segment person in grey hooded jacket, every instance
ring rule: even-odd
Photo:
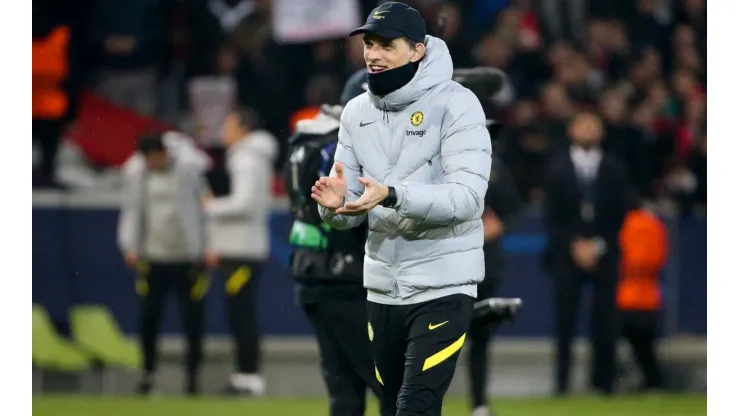
[[[188,341],[186,393],[193,394],[198,392],[197,376],[202,354],[202,341],[204,326],[204,296],[209,285],[202,266],[205,239],[200,199],[207,190],[204,175],[210,164],[208,157],[196,148],[189,139],[173,132],[162,135],[158,134],[143,136],[139,142],[139,151],[126,161],[123,167],[122,201],[118,229],[118,244],[127,263],[139,273],[135,288],[142,299],[140,315],[140,336],[144,359],[144,375],[138,387],[139,394],[148,394],[153,387],[156,362],[156,342],[166,296],[173,291],[180,297],[183,324]]]
[[[418,11],[402,3],[391,2],[381,5],[370,14],[365,25],[350,35],[364,33],[364,55],[368,70],[368,92],[350,101],[343,111],[334,166],[329,177],[319,178],[312,190],[323,220],[332,227],[343,229],[359,225],[366,216],[370,222],[364,267],[364,284],[368,291],[368,329],[376,364],[376,375],[384,390],[384,410],[386,415],[440,415],[443,397],[449,386],[470,322],[477,285],[484,277],[483,228],[481,219],[491,166],[491,142],[481,104],[473,93],[452,80],[453,66],[449,51],[443,40],[427,35],[425,24]]]

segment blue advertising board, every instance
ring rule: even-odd
[[[46,307],[55,322],[64,324],[70,307],[77,304],[105,304],[114,313],[124,331],[134,334],[137,330],[138,299],[134,289],[134,276],[124,263],[116,245],[116,231],[118,211],[114,205],[40,203],[35,200],[33,211],[33,301]],[[540,254],[546,242],[540,217],[534,213],[525,216],[505,238],[503,244],[508,256],[499,296],[523,298],[525,306],[515,324],[501,330],[501,336],[550,336],[553,331],[553,294],[550,280],[541,269]],[[706,334],[706,259],[706,219],[693,218],[667,219],[671,235],[671,253],[664,280],[666,331],[673,333]],[[262,331],[275,335],[304,335],[312,332],[301,310],[294,304],[294,287],[287,265],[291,249],[286,240],[292,219],[285,210],[276,209],[270,219],[272,249],[269,263],[259,281],[258,308]],[[222,277],[215,276],[207,297],[207,331],[212,334],[228,333]],[[166,334],[181,331],[174,297],[169,303],[162,329]],[[579,326],[583,334],[587,326],[588,296],[586,296]]]

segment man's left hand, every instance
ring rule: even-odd
[[[388,197],[389,191],[386,185],[380,184],[369,178],[365,177],[361,177],[357,180],[366,188],[363,194],[358,200],[347,202],[341,207],[336,210],[337,215],[338,214],[353,216],[357,216],[365,214],[379,204]]]

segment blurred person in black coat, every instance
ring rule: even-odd
[[[364,67],[349,78],[341,95],[341,106],[323,105],[319,115],[312,119],[300,121],[288,143],[288,159],[283,172],[294,221],[289,239],[295,249],[291,256],[291,273],[296,283],[296,301],[305,313],[314,331],[319,348],[321,372],[330,398],[329,414],[333,416],[364,415],[366,408],[366,390],[370,390],[381,399],[381,387],[377,380],[368,330],[366,300],[367,292],[363,285],[363,268],[368,229],[366,220],[361,226],[345,230],[337,230],[325,225],[319,215],[317,204],[310,196],[314,182],[332,167],[340,126],[340,117],[344,104],[367,90],[366,71]]]
[[[627,117],[627,96],[614,87],[605,91],[600,98],[599,109],[605,125],[605,137],[603,145],[603,149],[619,158],[624,163],[627,175],[641,197],[650,197],[651,178],[646,148],[641,135],[633,126],[629,125]]]
[[[592,284],[591,315],[591,340],[592,348],[591,387],[607,394],[612,393],[615,367],[615,346],[617,335],[617,311],[615,301],[620,254],[618,237],[628,206],[628,182],[624,168],[618,158],[601,150],[604,128],[600,119],[591,113],[583,112],[577,114],[569,125],[568,132],[571,143],[570,148],[552,158],[546,177],[545,219],[549,243],[544,255],[547,272],[553,276],[555,285],[556,363],[556,394],[568,394],[571,362],[571,349],[576,327],[581,290],[585,284]]]
[[[496,296],[504,268],[505,254],[501,245],[501,239],[511,227],[521,208],[521,200],[513,177],[503,160],[493,153],[488,188],[485,197],[485,209],[483,215],[485,276],[483,281],[478,284],[476,302],[484,302],[488,299]],[[503,125],[496,121],[496,115],[500,109],[501,97],[506,94],[511,84],[508,74],[498,69],[482,67],[456,69],[453,74],[453,79],[472,91],[480,101],[486,115],[486,121],[494,149],[501,148]],[[468,334],[469,353],[468,357],[468,373],[473,416],[488,416],[492,414],[489,408],[485,394],[490,364],[488,349],[494,330],[501,321],[497,319],[479,319],[472,322]]]
[[[484,246],[485,276],[483,281],[478,284],[478,295],[475,301],[479,302],[498,295],[498,288],[503,274],[506,257],[501,241],[513,224],[521,209],[521,201],[513,177],[502,161],[494,153],[489,181],[489,185],[485,198],[485,209],[482,217],[484,230]],[[489,378],[488,374],[491,363],[488,350],[490,341],[498,323],[482,322],[473,322],[470,327],[468,341],[469,345],[468,366],[468,373],[473,411],[473,416],[488,416],[492,414],[486,399],[486,389]]]

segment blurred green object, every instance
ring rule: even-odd
[[[57,333],[47,311],[41,306],[37,304],[32,304],[32,360],[34,365],[40,369],[64,371],[74,372],[89,369],[91,364],[90,357],[81,349]]]
[[[141,365],[141,353],[135,342],[127,338],[108,309],[103,306],[95,305],[82,305],[73,307],[70,313],[70,324],[73,339],[81,348],[106,367],[120,367],[130,369],[138,369]]]

